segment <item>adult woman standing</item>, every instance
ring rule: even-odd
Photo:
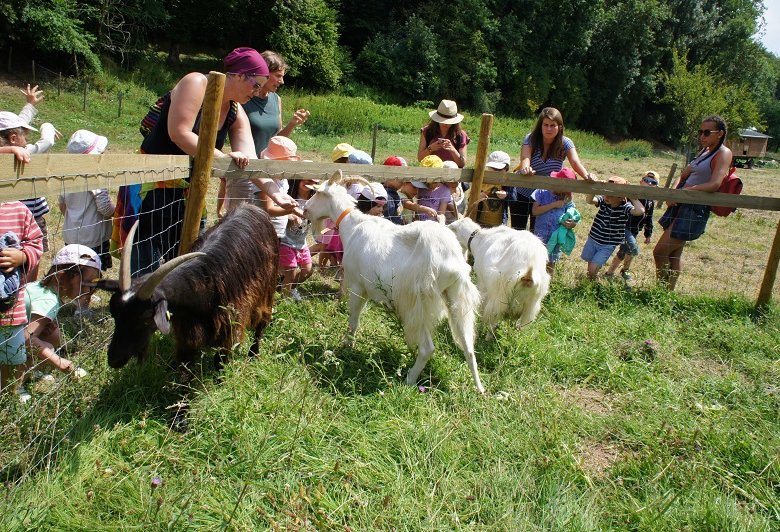
[[[231,157],[240,168],[245,168],[249,160],[257,157],[252,140],[248,119],[240,103],[246,103],[267,80],[269,73],[266,63],[256,50],[249,48],[237,48],[225,57],[224,64],[227,76],[220,108],[219,125],[214,151],[214,157]],[[157,269],[160,259],[168,260],[176,255],[181,234],[187,180],[157,182],[143,185],[140,190],[141,204],[138,213],[137,247],[133,254],[133,276],[139,276]],[[170,92],[160,98],[152,109],[158,112],[147,115],[147,129],[140,151],[147,154],[186,154],[192,156],[196,155],[201,114],[208,78],[200,73],[191,73],[184,76]],[[253,183],[267,192],[274,201],[283,206],[293,207],[298,204],[292,198],[280,191],[273,180],[265,178],[252,178]],[[229,135],[232,151],[227,155],[220,150]],[[151,114],[157,114],[156,121]]]
[[[453,161],[461,168],[465,167],[467,155],[467,147],[470,139],[459,123],[464,119],[463,115],[458,113],[457,104],[450,100],[442,100],[436,111],[429,112],[430,120],[429,124],[422,128],[420,138],[417,157],[419,162],[428,155],[436,155],[443,161]]]
[[[564,123],[560,111],[552,107],[545,107],[540,113],[534,128],[524,139],[520,155],[520,163],[515,170],[527,175],[531,174],[548,175],[561,170],[565,159],[568,159],[573,170],[586,180],[593,180],[594,176],[587,171],[580,160],[573,142],[564,135]],[[533,203],[531,196],[534,189],[519,187],[511,187],[508,204],[510,212],[511,226],[519,230],[525,229],[530,217],[530,231],[534,226],[534,217],[530,216]]]
[[[696,240],[704,233],[711,208],[706,205],[680,204],[669,202],[667,210],[657,222],[665,229],[653,251],[657,280],[673,290],[680,275],[682,263],[681,256],[686,242]],[[727,127],[725,121],[720,116],[709,116],[702,121],[698,134],[701,150],[698,154],[681,173],[675,188],[708,192],[716,192],[729,171],[733,156],[731,150],[724,145],[727,135]]]
[[[271,138],[275,136],[289,137],[293,130],[298,126],[306,122],[310,115],[309,111],[302,109],[297,109],[286,126],[282,128],[282,107],[281,100],[277,92],[280,86],[284,84],[284,78],[288,66],[282,56],[272,51],[266,50],[261,55],[268,67],[269,72],[268,79],[248,101],[242,104],[248,118],[256,154],[260,154],[268,145]],[[253,190],[247,191],[247,181],[231,181],[230,191],[226,190],[226,183],[224,179],[220,183],[217,204],[217,211],[221,215],[225,197],[234,198],[241,196],[242,201],[247,193],[257,192]]]

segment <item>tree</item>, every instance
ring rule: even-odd
[[[303,84],[313,88],[330,89],[337,86],[342,76],[338,43],[338,25],[336,21],[336,13],[322,0],[278,0],[270,11],[276,23],[272,25],[274,29],[268,37],[268,43],[272,49],[283,55],[289,64],[289,72]]]
[[[440,90],[440,48],[437,34],[419,17],[413,14],[406,22],[386,33],[379,33],[370,39],[358,56],[357,61],[359,75],[362,80],[391,94],[393,98],[404,103],[409,103],[419,100],[432,100]]]
[[[750,126],[760,126],[760,117],[757,105],[753,99],[747,86],[731,83],[720,78],[704,65],[697,65],[689,69],[686,57],[675,53],[673,57],[673,68],[671,73],[663,73],[662,79],[666,93],[661,100],[671,105],[677,116],[673,126],[677,139],[688,145],[695,144],[697,140],[696,133],[701,120],[708,115],[720,115],[725,119],[731,132]]]

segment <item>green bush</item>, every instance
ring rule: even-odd
[[[620,155],[636,158],[643,157],[648,157],[652,155],[652,146],[649,142],[641,140],[628,140],[619,142],[614,148],[615,152]]]

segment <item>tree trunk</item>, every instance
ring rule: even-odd
[[[167,64],[172,66],[181,64],[180,51],[180,47],[179,43],[174,43],[172,42],[169,46],[168,56],[166,60]]]

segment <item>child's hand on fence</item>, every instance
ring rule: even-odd
[[[43,90],[38,90],[38,84],[31,88],[29,84],[28,84],[26,89],[22,89],[21,91],[25,96],[27,103],[37,106],[38,103],[44,99]]]
[[[8,247],[0,251],[0,270],[6,273],[10,273],[16,268],[22,265],[26,262],[26,256],[22,250],[14,248]]]
[[[16,161],[23,163],[29,163],[31,160],[31,155],[29,151],[24,147],[14,146],[3,147],[3,151],[7,153],[9,152],[15,155]]]

